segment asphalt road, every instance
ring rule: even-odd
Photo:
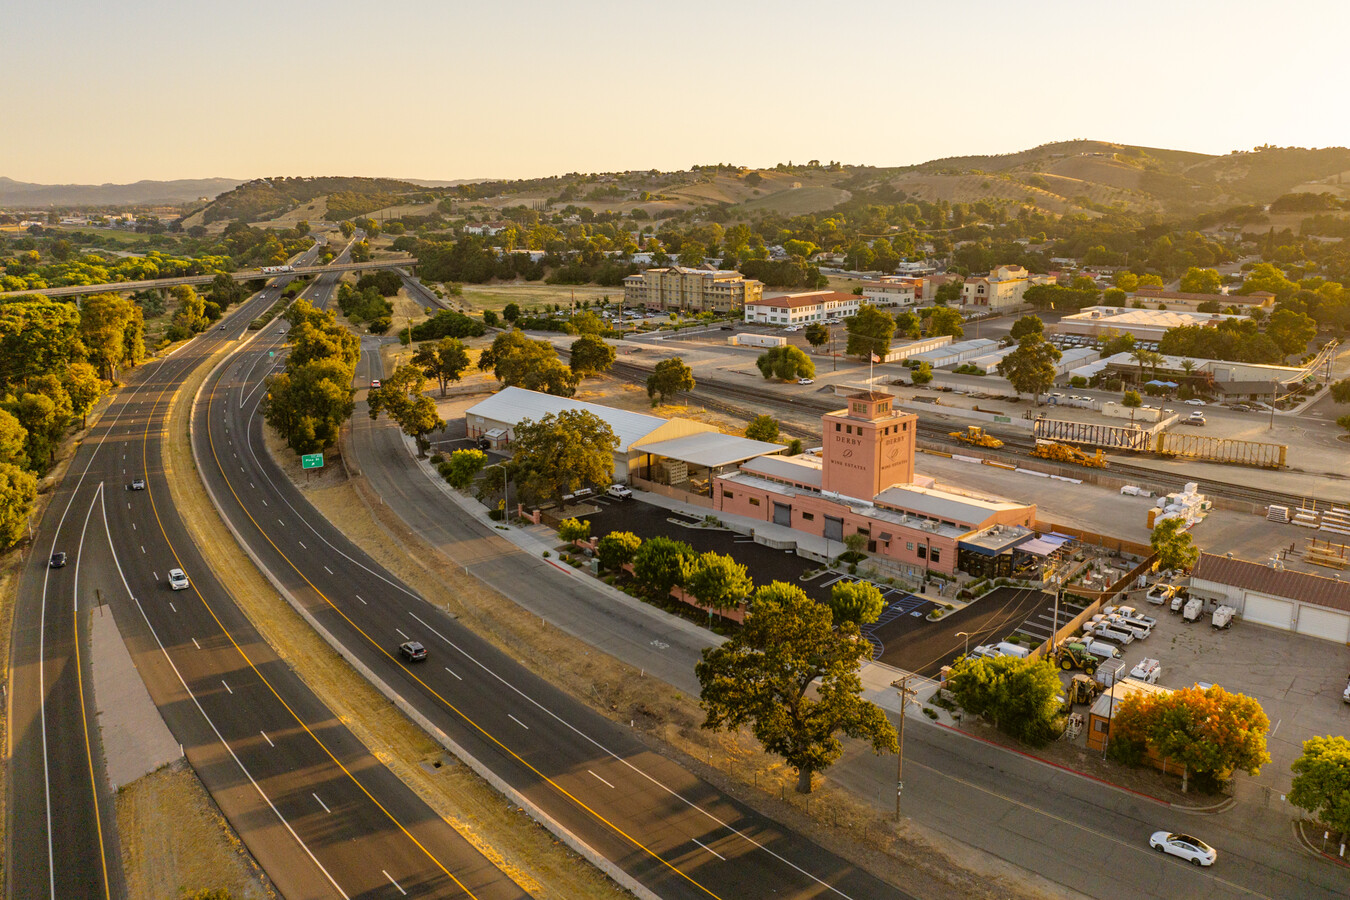
[[[276,299],[275,287],[241,305],[222,330],[212,329],[168,358],[135,371],[83,446],[38,532],[37,547],[21,579],[13,653],[8,871],[8,896],[66,898],[125,896],[113,807],[102,764],[87,665],[88,608],[93,603],[108,603],[151,696],[206,787],[281,894],[289,898],[438,896],[527,897],[365,750],[257,635],[211,574],[176,514],[165,486],[159,439],[173,394],[188,372],[221,344],[245,336],[244,325]],[[47,578],[41,570],[49,544],[71,553],[71,565]],[[187,571],[193,584],[185,591],[170,591],[164,576],[175,565]],[[147,477],[145,492],[125,490],[132,476]]]
[[[262,446],[257,357],[269,351],[262,341],[237,356],[205,385],[193,432],[203,473],[223,511],[263,566],[377,677],[387,682],[445,733],[543,811],[660,897],[904,897],[904,893],[756,814],[632,738],[626,731],[532,674],[432,604],[424,602],[369,558],[317,513],[268,458]],[[471,573],[513,596],[528,592],[558,607],[585,593],[584,586],[541,559],[529,557],[478,524],[459,517],[443,503],[418,525],[427,540],[456,542]],[[415,508],[435,490],[416,470],[387,421],[372,425],[361,401],[352,420],[358,446],[404,464],[372,485],[389,502]],[[662,666],[656,646],[677,643],[696,650],[709,644],[694,628],[647,623],[638,627],[656,670]],[[395,657],[397,645],[410,636],[429,645],[429,664],[408,668]],[[367,369],[368,355],[356,380],[360,386],[383,373]]]

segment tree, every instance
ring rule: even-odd
[[[910,340],[917,340],[921,335],[921,320],[913,311],[903,310],[895,314],[896,328],[895,334]]]
[[[759,414],[746,428],[745,435],[748,439],[773,443],[779,440],[779,422],[768,414]]]
[[[928,319],[928,333],[929,337],[936,336],[949,335],[956,339],[963,337],[964,331],[961,313],[953,308],[935,307]]]
[[[816,373],[814,362],[798,347],[790,345],[770,348],[757,358],[756,365],[765,379],[776,378],[785,381],[795,381],[800,378],[813,378]]]
[[[1103,344],[1102,354],[1104,358],[1121,353],[1130,353],[1135,348],[1136,340],[1133,334],[1117,332],[1113,329],[1109,329],[1102,334]]]
[[[683,266],[694,267],[703,266],[705,258],[708,254],[707,247],[698,241],[688,240],[681,244],[677,261]]]
[[[459,339],[447,336],[434,345],[424,344],[412,355],[412,363],[420,368],[424,376],[438,380],[441,397],[446,396],[448,383],[459,381],[470,362],[466,349]]]
[[[940,305],[957,302],[961,299],[963,290],[963,282],[958,280],[950,280],[938,286],[934,298],[936,303]]]
[[[496,327],[499,323],[499,316],[497,312],[493,310],[484,310],[482,317],[484,325],[490,327]]]
[[[806,340],[814,349],[818,349],[830,340],[830,329],[825,323],[819,322],[812,322],[806,328],[804,334]]]
[[[10,462],[0,462],[0,549],[7,549],[26,536],[28,519],[37,494],[37,480],[35,475]]]
[[[896,327],[895,320],[889,315],[869,303],[864,302],[860,306],[858,313],[849,317],[845,321],[848,336],[846,350],[847,355],[867,357],[873,355],[883,359],[890,348],[890,343]]]
[[[72,414],[81,417],[81,428],[87,426],[87,413],[108,388],[108,384],[101,379],[93,366],[84,362],[76,362],[69,365],[64,374],[63,386],[71,400]]]
[[[10,464],[23,468],[27,466],[26,448],[27,444],[27,432],[16,417],[9,411],[0,408],[0,463]]]
[[[1060,698],[1063,687],[1055,664],[1049,660],[1002,656],[993,659],[967,657],[957,663],[950,674],[948,686],[956,701],[966,712],[987,718],[998,728],[1020,740],[1033,745],[1041,745],[1057,737],[1063,731]]]
[[[1271,757],[1266,749],[1266,734],[1270,724],[1258,701],[1242,694],[1230,693],[1217,685],[1207,688],[1181,688],[1165,694],[1133,693],[1121,701],[1114,712],[1112,727],[1113,739],[1142,743],[1164,759],[1184,766],[1183,791],[1190,773],[1194,773],[1199,788],[1212,793],[1238,769],[1254,776]]]
[[[487,455],[479,449],[460,449],[452,452],[445,464],[444,479],[453,487],[459,490],[465,490],[472,484],[474,480],[487,463]]]
[[[558,535],[561,540],[567,543],[588,540],[590,533],[590,521],[572,517],[560,521],[558,531]]]
[[[1144,381],[1144,374],[1145,366],[1155,367],[1163,359],[1162,355],[1153,351],[1140,347],[1136,347],[1130,351],[1130,358],[1136,362],[1139,368],[1139,376],[1138,380],[1141,385]]]
[[[1294,776],[1288,796],[1289,802],[1309,813],[1320,824],[1343,835],[1350,833],[1350,740],[1344,737],[1312,737],[1303,742],[1303,753],[1291,766]]]
[[[561,396],[571,396],[575,391],[578,376],[560,362],[552,345],[547,340],[531,340],[523,332],[514,330],[497,335],[486,355],[491,361],[495,377],[504,384]],[[480,367],[484,364],[480,358]]]
[[[840,627],[848,623],[853,623],[859,626],[867,625],[876,621],[885,607],[883,595],[875,585],[866,581],[854,581],[852,582],[836,582],[832,587],[828,603],[835,627]]]
[[[1334,402],[1340,404],[1350,404],[1350,379],[1343,379],[1333,383],[1330,387],[1330,392]]]
[[[1122,398],[1122,405],[1131,410],[1131,421],[1133,424],[1135,415],[1134,411],[1142,406],[1142,398],[1139,392],[1134,390],[1130,390],[1125,392]]]
[[[731,556],[706,551],[689,562],[683,585],[684,589],[706,607],[720,611],[735,609],[752,591],[754,586],[745,566],[735,561]]]
[[[1317,323],[1308,315],[1287,309],[1278,309],[1273,312],[1266,327],[1266,335],[1274,341],[1285,355],[1304,353],[1310,341],[1317,335]]]
[[[1015,342],[1026,335],[1034,333],[1044,335],[1044,323],[1040,317],[1033,315],[1025,315],[1012,324],[1010,336]]]
[[[79,313],[79,334],[88,352],[89,362],[96,366],[106,381],[116,383],[118,369],[128,357],[127,330],[134,318],[133,309],[140,312],[131,301],[114,294],[99,294],[85,298]]]
[[[1139,282],[1139,277],[1135,274],[1127,270],[1120,270],[1114,274],[1113,280],[1116,288],[1126,292],[1132,292],[1137,289]]]
[[[183,332],[182,336],[186,337],[204,330],[209,323],[205,313],[205,302],[190,285],[179,285],[170,289],[170,296],[179,303],[178,309],[173,318],[173,327]]]
[[[25,393],[6,404],[6,409],[19,423],[25,434],[24,452],[27,461],[24,467],[40,473],[45,471],[54,455],[54,444],[51,436],[55,434],[59,437],[59,427],[55,404],[51,398],[39,393]]]
[[[616,355],[615,349],[597,335],[584,335],[570,345],[570,368],[580,379],[607,371],[614,363]]]
[[[1145,274],[1138,277],[1137,287],[1152,287],[1163,288],[1164,284],[1161,276],[1156,274]]]
[[[1168,518],[1157,524],[1151,533],[1150,544],[1157,557],[1158,569],[1190,570],[1198,560],[1199,551],[1194,545],[1192,535],[1186,529],[1184,520],[1177,518]]]
[[[641,539],[633,533],[616,531],[606,535],[598,541],[596,551],[597,557],[604,568],[611,571],[618,571],[624,565],[630,563],[642,543]]]
[[[649,398],[653,398],[653,407],[657,404],[656,399],[659,395],[659,402],[664,403],[678,393],[693,390],[696,385],[692,371],[680,357],[672,357],[657,363],[652,374],[647,379],[647,391]]]
[[[586,485],[603,485],[613,483],[614,452],[618,445],[618,439],[609,425],[594,414],[583,410],[565,410],[555,414],[547,414],[536,422],[526,418],[515,427],[513,445],[516,453],[506,467],[512,482],[517,485],[523,502],[538,504],[553,501]]]
[[[1102,303],[1107,306],[1122,307],[1126,305],[1127,296],[1125,291],[1119,288],[1110,288],[1103,292]]]
[[[672,588],[683,583],[693,561],[696,557],[695,551],[686,543],[661,536],[656,536],[643,542],[633,556],[634,577],[639,589],[652,599],[659,600],[667,598]]]
[[[520,318],[521,310],[518,304],[512,302],[506,304],[502,312],[502,317],[506,322],[514,324]]]
[[[1257,291],[1266,291],[1276,295],[1277,300],[1282,300],[1296,293],[1299,286],[1288,279],[1282,271],[1271,263],[1257,263],[1246,275],[1238,293],[1246,295]]]
[[[445,427],[445,422],[440,418],[434,401],[424,395],[425,377],[420,370],[413,365],[400,365],[392,376],[384,381],[381,387],[370,390],[367,397],[370,417],[375,420],[385,410],[406,435],[414,438],[420,456],[424,456],[429,445],[426,438],[431,432]]]
[[[1051,387],[1056,376],[1055,364],[1061,359],[1062,353],[1058,348],[1043,339],[1039,333],[1033,332],[1022,336],[1016,348],[1001,359],[997,366],[998,373],[1009,381],[1019,396],[1023,393],[1032,393],[1035,402],[1039,405],[1039,395]]]
[[[924,361],[911,370],[911,380],[914,385],[920,386],[929,384],[933,379],[933,371],[930,363]]]
[[[700,704],[706,715],[703,727],[715,731],[739,728],[747,723],[766,751],[779,756],[798,772],[797,791],[810,793],[814,774],[828,768],[843,753],[838,733],[870,741],[876,753],[898,751],[896,732],[880,709],[861,698],[860,665],[873,654],[870,643],[863,639],[853,623],[834,629],[831,612],[795,586],[776,582],[758,589],[750,604],[743,628],[722,646],[706,649],[695,670],[701,686]],[[819,679],[814,696],[808,690]]]
[[[1218,292],[1222,283],[1220,275],[1215,269],[1190,267],[1182,277],[1180,281],[1180,290],[1187,293],[1214,294]]]
[[[1336,424],[1344,430],[1350,433],[1350,414],[1346,414],[1336,418]]]
[[[288,362],[288,371],[277,374],[270,381],[262,409],[267,423],[274,428],[296,454],[319,453],[335,445],[341,425],[350,417],[354,407],[354,392],[351,386],[352,370],[340,359],[322,359],[294,367]]]

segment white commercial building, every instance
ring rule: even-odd
[[[642,443],[653,443],[710,432],[718,432],[716,426],[687,419],[669,419],[514,387],[507,387],[466,410],[467,437],[474,440],[486,438],[495,449],[507,449],[514,438],[514,427],[527,419],[536,422],[548,415],[568,410],[581,410],[592,413],[609,425],[619,440],[614,453],[614,480],[625,481],[647,453],[635,445]]]
[[[1229,557],[1202,553],[1191,575],[1191,593],[1208,601],[1234,607],[1242,620],[1346,644],[1350,640],[1350,582],[1318,575],[1284,569],[1277,560],[1264,564]]]
[[[946,346],[925,352],[909,355],[907,359],[921,363],[926,362],[933,368],[959,364],[990,353],[998,348],[998,340],[980,338],[952,343]]]
[[[916,302],[921,286],[919,279],[909,278],[883,278],[879,281],[863,283],[863,299],[867,302],[879,307],[913,306]]]
[[[744,322],[757,324],[798,325],[816,322],[834,322],[853,315],[857,313],[863,298],[849,293],[830,291],[815,291],[778,295],[747,301],[744,306]]]
[[[1215,326],[1226,319],[1246,319],[1246,316],[1188,312],[1171,310],[1153,310],[1106,306],[1092,306],[1074,314],[1065,316],[1048,328],[1049,333],[1086,335],[1097,337],[1112,334],[1129,334],[1141,341],[1158,342],[1169,329],[1186,326]]]

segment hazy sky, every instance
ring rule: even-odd
[[[728,162],[756,166],[813,159],[897,166],[943,156],[1014,151],[1054,140],[1083,137],[1220,154],[1265,143],[1307,146],[1350,145],[1344,41],[1350,13],[1347,0],[1134,0],[1109,3],[1078,0],[836,0],[832,2],[648,2],[393,0],[358,2],[126,0],[122,3],[14,0],[5,4],[0,39],[4,86],[0,101],[0,175],[37,182],[95,182],[216,176],[371,175],[430,178],[514,177]]]

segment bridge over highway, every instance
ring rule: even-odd
[[[214,281],[217,274],[213,274],[87,285],[74,285],[4,292],[0,292],[0,301],[10,298],[35,294],[51,297],[77,296],[97,293],[133,291],[170,288],[175,286],[208,284]],[[411,256],[355,263],[345,263],[322,266],[297,266],[290,272],[271,274],[264,274],[258,269],[248,269],[227,273],[234,281],[267,280],[276,277],[291,277],[324,273],[397,268],[409,268],[417,265],[417,260]]]

